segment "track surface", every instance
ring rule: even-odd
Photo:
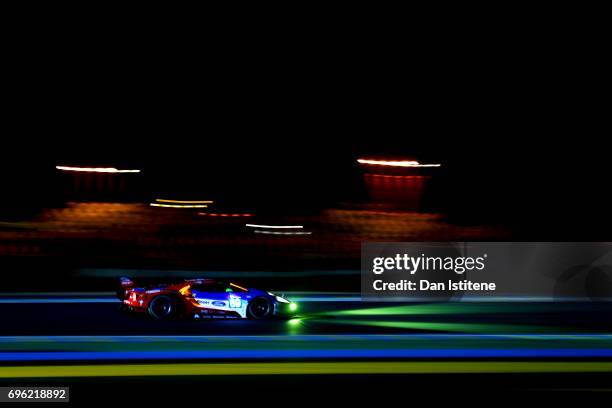
[[[218,399],[224,403],[240,388],[242,395],[272,395],[285,399],[300,394],[300,400],[321,403],[322,397],[357,402],[378,393],[406,402],[415,397],[450,401],[473,400],[474,396],[522,400],[539,396],[564,399],[576,393],[584,401],[607,395],[612,383],[612,305],[605,303],[444,303],[433,304],[362,303],[352,294],[306,293],[287,296],[299,303],[300,316],[290,320],[264,321],[237,320],[157,321],[142,315],[123,315],[118,312],[119,303],[109,294],[20,294],[0,295],[0,386],[71,386],[71,400],[79,402],[113,402],[134,397],[158,402],[159,396],[192,390],[205,393],[208,402]]]

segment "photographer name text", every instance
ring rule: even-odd
[[[454,272],[458,277],[469,271],[483,271],[486,266],[487,253],[477,257],[442,257],[419,255],[421,256],[411,256],[407,254],[397,254],[392,257],[379,257],[373,258],[372,267],[372,274],[381,275],[388,271],[398,271],[409,274],[411,276],[419,272],[433,273],[438,272]],[[372,283],[372,288],[376,291],[410,292],[415,291],[495,291],[497,285],[493,282],[475,282],[467,279],[442,281],[427,279],[403,279],[387,282],[382,279],[375,279]]]

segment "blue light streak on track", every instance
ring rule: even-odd
[[[362,298],[358,297],[340,297],[336,296],[320,297],[315,296],[311,297],[298,297],[288,296],[291,300],[298,303],[319,302],[360,302]]]
[[[36,341],[53,342],[80,342],[93,341],[114,342],[137,341],[167,341],[171,342],[180,341],[210,341],[241,340],[248,341],[252,340],[273,342],[286,340],[301,341],[323,341],[334,342],[342,339],[376,341],[409,340],[434,340],[438,339],[453,340],[471,340],[488,339],[493,340],[497,339],[502,340],[518,339],[543,341],[544,340],[596,340],[612,342],[612,334],[581,333],[563,334],[469,334],[437,333],[435,334],[363,334],[329,335],[325,334],[317,335],[234,335],[227,336],[221,335],[101,335],[58,336],[54,335],[30,336],[0,336],[0,348],[3,343]]]
[[[0,352],[0,361],[6,362],[17,361],[81,361],[104,360],[123,360],[206,359],[223,360],[234,359],[328,359],[367,358],[537,358],[569,358],[612,357],[612,349],[464,349],[396,349],[392,350],[378,349],[367,349],[353,350],[347,349],[299,350],[247,350],[209,351],[205,350],[191,351],[130,351],[108,352]]]
[[[455,334],[434,334],[420,335],[333,335],[259,336],[12,336],[0,337],[0,362],[56,361],[171,360],[200,359],[204,360],[303,359],[359,359],[400,358],[423,359],[467,358],[521,358],[530,359],[553,358],[566,359],[579,358],[612,358],[612,335],[582,334],[560,335],[487,335]],[[120,350],[128,345],[129,350]],[[316,341],[321,344],[314,347]],[[134,349],[139,346],[146,349]]]

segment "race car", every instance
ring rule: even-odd
[[[164,320],[194,318],[192,319],[215,318],[235,318],[268,319],[276,317],[293,317],[297,311],[297,304],[272,293],[252,288],[246,288],[235,283],[208,279],[192,279],[171,283],[165,283],[149,285],[139,287],[131,279],[124,277],[120,279],[120,287],[116,294],[122,302],[122,310],[126,312],[144,312],[157,319]]]

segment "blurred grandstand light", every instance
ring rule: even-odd
[[[207,208],[208,206],[209,205],[201,204],[166,204],[154,203],[150,203],[150,206],[156,207],[171,208]]]
[[[426,176],[418,175],[397,175],[377,174],[365,174],[365,177],[372,178],[376,178],[397,179],[407,179],[405,180],[411,179],[415,180],[416,179],[420,179]]]
[[[60,166],[56,166],[56,169],[64,171],[86,172],[109,173],[140,173],[142,170],[134,169],[119,169],[112,167],[82,167]]]
[[[251,217],[255,214],[247,213],[208,213],[200,212],[197,214],[202,216],[219,217]]]
[[[304,227],[301,225],[267,225],[249,224],[245,224],[245,226],[253,228],[260,228],[281,229],[300,229]]]
[[[211,204],[214,202],[211,200],[191,200],[193,201],[185,200],[179,200],[163,199],[159,199],[159,198],[154,201],[165,203],[182,204]]]
[[[440,167],[440,164],[422,164],[417,161],[413,160],[384,160],[362,159],[358,159],[357,162],[361,164],[372,165],[388,166],[395,167]]]
[[[272,231],[258,230],[254,230],[254,233],[262,234],[277,235],[311,235],[312,233],[313,232],[305,231],[296,231],[292,232],[284,231]]]

